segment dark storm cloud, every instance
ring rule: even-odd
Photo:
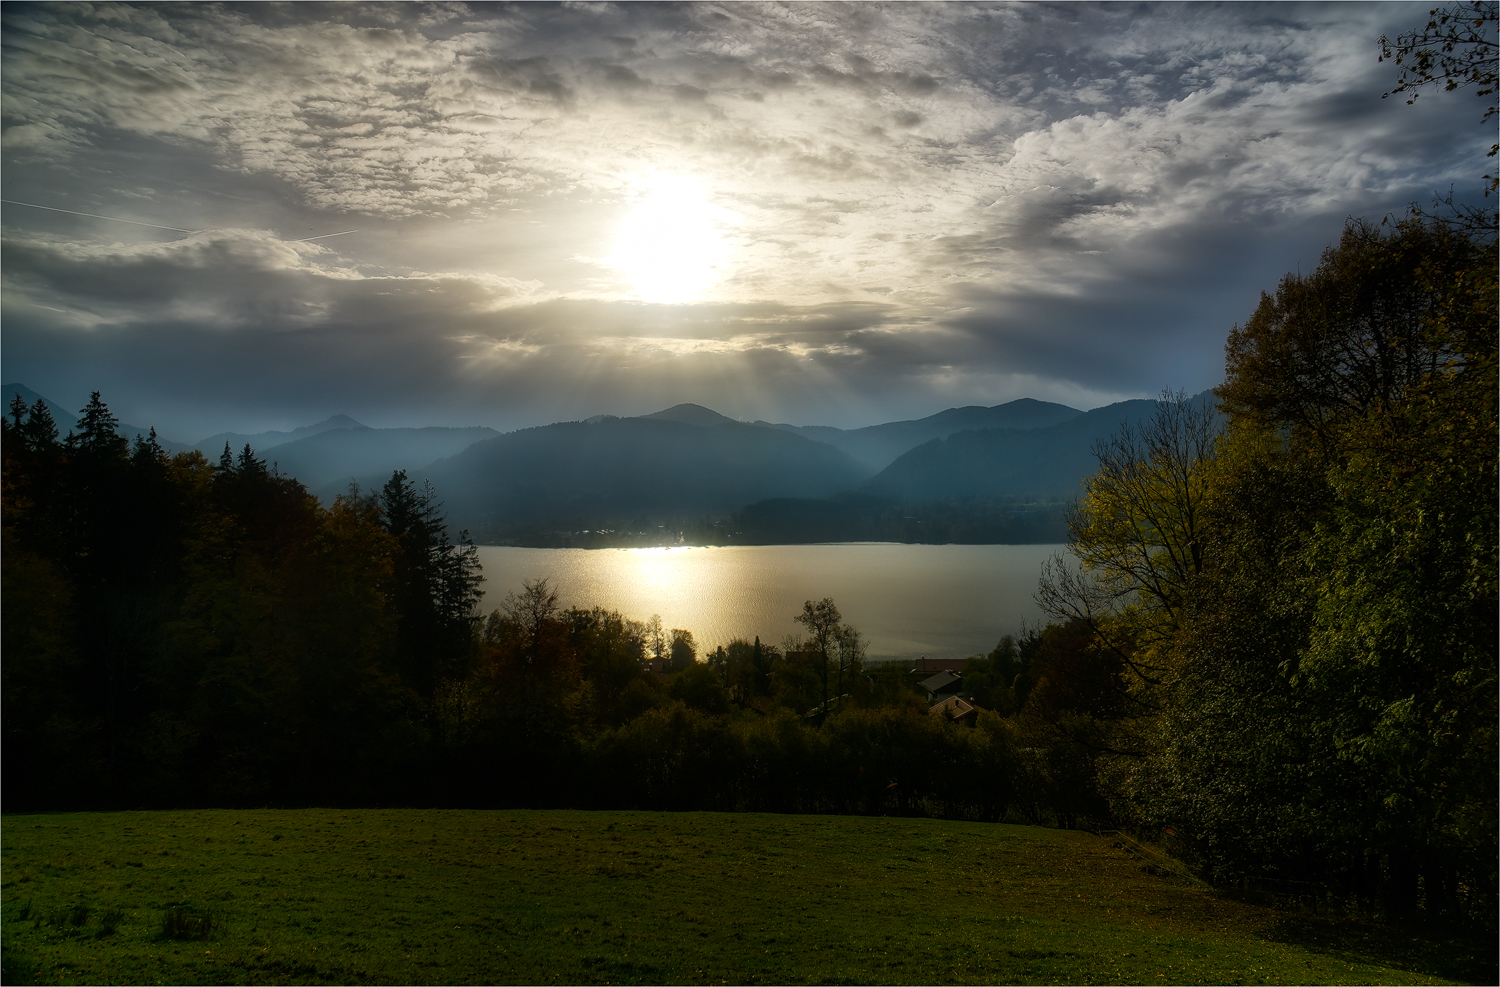
[[[4,157],[7,198],[202,232],[186,237],[7,205],[3,256],[6,375],[68,402],[107,382],[137,421],[157,419],[175,435],[303,423],[297,416],[345,412],[381,425],[435,421],[513,426],[603,412],[638,413],[690,399],[733,415],[853,425],[1028,395],[1082,405],[1217,382],[1225,332],[1287,268],[1312,265],[1348,215],[1382,216],[1444,189],[1476,187],[1491,136],[1467,93],[1437,95],[1416,107],[1378,98],[1394,76],[1375,60],[1375,38],[1424,21],[1425,5],[828,4],[544,5],[89,5],[4,7]],[[642,285],[680,261],[651,239],[615,240],[663,188],[704,188],[644,222],[648,231],[688,207],[713,238],[712,274],[662,305]],[[297,238],[359,228],[356,236],[299,243]]]

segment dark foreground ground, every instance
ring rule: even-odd
[[[1111,839],[1078,832],[921,819],[638,812],[369,810],[206,811],[12,815],[3,820],[4,982],[67,983],[1391,983],[1495,982],[1494,943],[1435,939],[1347,920],[1282,913],[1231,901],[1135,858]]]

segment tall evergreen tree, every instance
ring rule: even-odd
[[[419,490],[404,470],[397,470],[382,488],[380,499],[382,521],[387,532],[395,539],[391,596],[398,618],[397,664],[409,686],[425,697],[430,697],[439,680],[456,671],[473,648],[480,577],[476,549],[464,532],[456,545],[448,536],[445,517],[430,483]]]
[[[34,451],[46,451],[56,448],[58,441],[58,429],[50,410],[42,399],[38,398],[31,407],[25,424],[20,426],[20,432],[28,447]]]
[[[75,441],[78,448],[85,453],[102,459],[123,457],[128,449],[128,441],[117,433],[119,422],[102,401],[100,391],[93,391],[87,405],[81,410]]]

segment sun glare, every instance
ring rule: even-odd
[[[611,263],[631,284],[634,296],[645,301],[665,303],[690,302],[700,297],[720,279],[726,247],[721,232],[727,215],[711,204],[706,187],[696,180],[664,177],[653,181],[643,199],[626,217],[618,233]]]

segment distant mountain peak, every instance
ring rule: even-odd
[[[287,431],[270,431],[252,434],[225,432],[209,437],[196,444],[196,448],[209,453],[215,452],[227,442],[235,449],[247,443],[259,453],[287,443],[330,431],[367,429],[370,428],[343,414],[337,414],[321,422]]]
[[[683,403],[661,411],[639,417],[649,419],[665,420],[694,425],[713,425],[730,423],[738,424],[737,420],[728,417],[709,409],[693,403]]]
[[[296,432],[313,431],[324,431],[339,428],[368,428],[345,414],[337,414],[315,425],[305,427],[295,430]]]

